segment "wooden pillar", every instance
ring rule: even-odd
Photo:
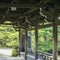
[[[57,48],[57,41],[58,43],[57,39],[58,41],[57,36],[57,32],[58,34],[57,29],[57,24],[56,19],[53,24],[53,60],[57,60],[57,51],[58,53]],[[55,18],[56,18],[56,17],[55,16]]]
[[[35,60],[39,59],[38,58],[38,28],[36,23],[35,30]]]
[[[20,26],[19,29],[19,57],[20,55],[20,39],[21,41],[20,36],[21,38],[20,33]]]
[[[24,49],[25,40],[25,37],[22,32],[19,26],[19,56],[21,56],[21,52],[22,52],[26,51]]]
[[[25,60],[27,60],[27,27],[25,30]]]

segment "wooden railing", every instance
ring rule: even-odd
[[[53,60],[53,58],[52,54],[48,53],[38,53],[40,58],[47,60]]]
[[[39,58],[46,60],[53,60],[53,54],[44,52],[38,52],[38,58],[41,59]],[[35,57],[34,52],[30,51],[28,51],[28,54]],[[60,60],[60,57],[57,59]]]
[[[38,54],[38,58],[40,58],[46,60],[53,60],[53,54],[44,52],[39,52]],[[29,51],[31,52],[27,53],[34,56],[34,52]]]

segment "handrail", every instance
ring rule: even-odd
[[[45,53],[39,52],[41,53],[38,53],[40,57],[41,58],[51,60],[53,60],[52,54],[50,53],[43,52]]]
[[[50,53],[47,53],[47,52],[38,52],[38,58],[46,59],[46,60],[53,60],[53,54]],[[30,52],[31,53],[31,52]],[[33,52],[32,53],[33,53]],[[34,55],[34,54],[33,55]]]

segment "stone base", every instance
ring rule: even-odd
[[[22,58],[23,57],[24,59],[25,55],[25,52],[20,52]]]

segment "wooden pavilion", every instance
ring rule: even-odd
[[[59,19],[60,15],[60,4],[59,0],[0,0],[0,24],[2,24],[6,21],[11,21],[12,22],[11,25],[13,25],[14,28],[19,31],[19,34],[21,30],[24,30],[25,32],[25,60],[27,60],[27,32],[30,30],[35,30],[35,60],[39,59],[38,58],[38,29],[50,27],[53,27],[53,60],[57,60],[57,27],[60,23],[60,19],[59,21],[60,17]],[[4,23],[9,25],[11,24],[9,23]],[[20,35],[19,36],[20,38]]]

